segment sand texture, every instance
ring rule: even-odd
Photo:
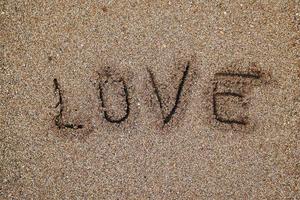
[[[174,199],[300,199],[300,0],[246,0],[222,1],[104,0],[100,1],[66,0],[21,1],[17,0],[2,0],[0,4],[1,39],[0,44],[0,84],[1,90],[0,115],[0,199],[118,199],[122,200],[141,199],[165,200]]]

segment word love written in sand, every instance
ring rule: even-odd
[[[211,114],[214,120],[222,124],[246,126],[248,122],[247,117],[244,113],[247,104],[244,100],[249,90],[257,84],[254,83],[262,78],[262,73],[257,70],[251,70],[246,72],[225,70],[225,71],[216,73],[212,82],[213,87],[211,93]],[[98,89],[99,103],[103,110],[103,118],[109,123],[118,124],[125,123],[130,116],[131,112],[131,95],[126,82],[122,77],[117,80],[113,80],[113,82],[103,81],[99,81],[97,89]],[[186,85],[190,75],[190,62],[186,62],[179,81],[176,85],[176,93],[175,98],[168,103],[172,105],[168,112],[165,112],[166,109],[160,88],[157,83],[154,73],[149,69],[147,70],[152,88],[162,114],[162,118],[163,126],[169,124],[175,118],[182,99],[185,93]],[[60,129],[82,129],[86,125],[69,122],[63,117],[65,108],[63,92],[60,84],[57,79],[53,79],[54,84],[55,94],[58,98],[58,101],[55,107],[60,109],[55,117],[55,125]],[[104,89],[106,84],[118,83],[122,90],[123,103],[124,107],[121,112],[122,116],[114,116],[108,113],[110,109],[107,105],[107,95],[111,95]]]

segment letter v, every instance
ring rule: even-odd
[[[187,62],[186,66],[185,64],[185,69],[182,77],[179,84],[176,96],[174,105],[168,115],[164,116],[163,109],[163,104],[161,96],[159,93],[159,91],[154,78],[154,74],[148,69],[147,68],[148,73],[149,73],[153,88],[154,88],[154,93],[155,93],[159,103],[160,108],[162,113],[164,125],[170,122],[174,114],[175,114],[182,95],[184,85],[187,79],[188,74],[190,65],[190,62]]]

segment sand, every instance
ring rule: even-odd
[[[300,199],[300,194],[300,30],[300,0],[278,1],[137,1],[34,1],[1,1],[1,70],[0,199]]]

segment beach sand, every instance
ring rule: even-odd
[[[300,0],[236,1],[116,1],[112,0],[100,1],[9,1],[1,1],[1,78],[0,199],[9,199],[300,199],[300,7]]]

